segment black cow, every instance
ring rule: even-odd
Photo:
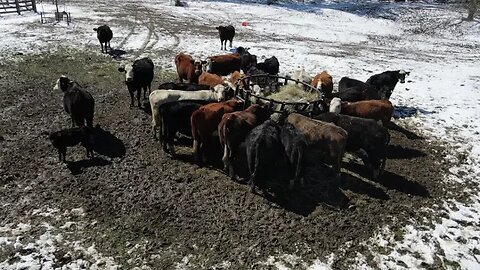
[[[235,35],[235,28],[231,25],[227,25],[229,26],[219,26],[215,28],[219,31],[219,34],[221,42],[221,50],[226,49],[227,40],[230,41],[230,49],[232,46],[232,42]],[[224,43],[225,40],[225,45]]]
[[[208,85],[192,83],[182,83],[169,82],[161,84],[160,84],[157,89],[174,90],[192,91],[205,90],[209,90],[210,86]]]
[[[131,107],[135,106],[134,105],[134,94],[136,91],[137,95],[138,106],[141,107],[140,98],[142,87],[143,89],[143,96],[145,100],[146,98],[147,87],[150,95],[151,89],[151,82],[153,81],[154,73],[154,65],[151,59],[146,57],[134,61],[133,64],[119,67],[118,71],[126,73],[125,81],[125,85],[126,84],[131,97]]]
[[[332,123],[342,128],[348,132],[348,136],[346,150],[350,152],[354,152],[359,155],[359,156],[367,167],[367,168],[372,169],[372,175],[374,179],[378,178],[383,172],[386,161],[386,153],[390,138],[388,130],[374,120],[355,117],[333,113],[324,113],[314,116],[314,119]]]
[[[168,153],[174,157],[175,155],[175,151],[173,143],[177,132],[192,137],[191,118],[192,113],[198,109],[203,105],[207,104],[210,102],[197,100],[193,101],[185,100],[183,101],[179,101],[163,104],[159,108],[160,115],[162,116],[162,123],[160,141],[165,152]]]
[[[258,77],[253,77],[249,79],[249,82],[246,86],[245,84],[245,89],[250,90],[250,85],[255,85],[255,84],[263,88],[271,83],[268,77],[264,76],[260,76]],[[261,70],[254,66],[253,66],[247,71],[246,75],[249,76],[258,75],[262,75],[269,74],[262,70]]]
[[[259,63],[255,66],[259,69],[269,74],[273,75],[277,75],[279,72],[279,63],[278,59],[274,56],[271,57],[266,59],[265,58],[264,62]]]
[[[71,80],[67,77],[62,75],[57,81],[54,90],[56,91],[60,90],[64,92],[63,103],[65,111],[70,115],[72,122],[72,127],[85,125],[85,121],[88,127],[93,127],[94,107],[94,99],[90,93],[84,89],[77,83]]]
[[[268,120],[250,131],[245,140],[246,144],[246,148],[247,164],[250,175],[251,192],[255,193],[255,186],[258,186],[260,178],[265,178],[267,173],[272,171],[281,169],[277,162],[286,159],[284,149],[280,139],[280,127],[272,120]]]
[[[92,131],[89,127],[82,126],[80,127],[76,127],[53,132],[49,136],[49,138],[55,148],[58,149],[59,157],[59,161],[66,162],[66,150],[68,146],[74,146],[80,143],[87,151],[87,157],[93,157],[94,153],[93,151],[94,139]]]
[[[240,54],[241,64],[241,70],[245,73],[252,67],[257,65],[257,56],[252,54],[248,51],[249,48],[238,47],[236,50],[236,53]]]
[[[282,126],[281,131],[280,138],[284,148],[289,161],[295,171],[294,177],[289,184],[289,188],[292,189],[294,185],[294,182],[300,182],[301,186],[304,187],[304,181],[302,173],[303,156],[307,143],[304,135],[299,132],[293,125],[287,122]]]
[[[102,26],[92,29],[97,32],[97,37],[101,45],[101,49],[103,54],[104,52],[104,45],[102,44],[105,44],[105,53],[107,53],[107,48],[109,48],[111,52],[110,42],[113,36],[113,34],[109,26],[105,25],[102,25]]]
[[[342,92],[350,88],[358,89],[358,91],[363,92],[364,92],[367,87],[366,83],[363,82],[359,80],[354,79],[347,77],[342,77],[339,82],[338,85],[338,92]]]
[[[405,77],[411,73],[403,70],[396,70],[394,71],[386,71],[382,73],[371,76],[365,83],[370,86],[365,93],[365,99],[378,99],[389,100],[390,97],[398,81],[401,83],[405,83]]]
[[[342,90],[342,91],[332,93],[330,96],[332,97],[330,98],[335,98],[335,97],[339,98],[343,101],[354,102],[364,100],[364,94],[361,90],[356,87],[350,87],[352,88],[347,88]]]

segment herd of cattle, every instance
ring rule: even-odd
[[[307,82],[320,91],[330,111],[306,116],[299,112],[284,112],[277,121],[271,120],[272,112],[268,105],[254,104],[235,95],[235,90],[240,86],[246,89],[264,89],[255,76],[246,83],[245,76],[268,74],[276,76],[279,72],[279,60],[273,56],[257,64],[257,57],[244,48],[238,47],[235,52],[209,57],[205,60],[195,60],[189,55],[181,53],[174,58],[179,81],[161,84],[157,90],[151,91],[151,86],[154,76],[154,64],[150,58],[141,58],[128,65],[121,66],[118,70],[125,73],[125,81],[134,107],[134,93],[141,108],[141,89],[145,100],[148,89],[152,121],[152,135],[157,139],[157,129],[161,129],[158,135],[164,151],[175,157],[174,142],[179,133],[192,138],[194,156],[199,164],[211,162],[213,143],[219,142],[224,153],[212,153],[222,157],[225,171],[232,177],[237,178],[236,169],[233,160],[243,151],[249,173],[248,178],[253,192],[259,185],[268,163],[274,160],[285,160],[292,176],[289,187],[293,188],[295,181],[303,185],[302,165],[307,157],[330,165],[339,178],[343,156],[346,151],[356,154],[370,171],[373,178],[377,178],[382,174],[386,160],[386,152],[390,137],[387,127],[393,114],[393,107],[389,99],[398,81],[404,84],[407,73],[403,70],[389,71],[371,76],[366,82],[344,77],[339,81],[338,91],[333,92],[333,79],[325,70],[311,79],[302,69],[291,76],[293,82]],[[64,108],[71,117],[73,127],[52,133],[49,138],[58,150],[60,160],[65,161],[66,147],[81,143],[87,150],[87,155],[93,156],[94,137],[91,129],[93,124],[94,102],[92,95],[75,82],[62,75],[57,81],[55,88],[63,91]],[[105,51],[112,35],[103,26],[96,29],[100,43],[105,43]],[[228,28],[218,27],[222,44],[226,38],[222,31]],[[109,39],[101,39],[101,31],[107,32]]]

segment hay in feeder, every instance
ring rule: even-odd
[[[305,91],[301,85],[292,84],[288,84],[280,87],[278,92],[271,95],[267,96],[267,98],[272,99],[276,101],[283,102],[311,102],[319,99],[320,97],[317,91],[309,92]]]

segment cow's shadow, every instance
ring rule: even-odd
[[[389,122],[387,128],[390,130],[394,130],[399,132],[406,136],[408,139],[413,140],[422,140],[425,138],[421,136],[420,136],[413,132],[405,128],[400,126],[393,122]]]
[[[382,189],[370,183],[366,182],[350,173],[342,173],[342,178],[340,183],[340,187],[344,190],[349,190],[355,193],[359,194],[363,194],[376,199],[383,200],[387,200],[390,198],[386,192]]]
[[[108,53],[112,58],[117,59],[119,59],[124,55],[128,53],[124,50],[120,49],[110,49],[108,52]]]
[[[407,118],[412,117],[418,114],[418,113],[427,115],[430,114],[434,114],[438,112],[434,111],[429,111],[419,108],[408,106],[400,106],[396,105],[394,106],[394,110],[393,117],[396,119]]]
[[[126,149],[124,143],[114,135],[97,125],[93,130],[94,138],[94,146],[93,148],[95,152],[101,155],[106,156],[110,158],[123,158],[126,153]]]
[[[380,184],[388,189],[392,189],[408,194],[416,196],[425,197],[430,197],[430,193],[422,184],[409,180],[404,177],[389,171],[384,170],[384,174],[375,180],[371,179],[370,174],[367,170],[363,164],[360,164],[351,162],[349,163],[344,163],[343,167],[348,170],[356,173],[363,177]]]
[[[388,159],[408,159],[420,157],[423,157],[427,155],[425,152],[415,149],[404,147],[400,145],[389,145],[387,151],[387,155],[386,155]]]
[[[71,161],[67,162],[67,168],[70,170],[71,174],[76,175],[81,174],[85,168],[94,167],[104,166],[109,165],[112,163],[100,157],[92,157],[94,158],[75,161]]]

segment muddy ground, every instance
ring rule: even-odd
[[[198,166],[192,162],[190,147],[179,147],[180,160],[174,160],[162,152],[159,143],[150,138],[150,116],[141,109],[129,107],[129,98],[120,73],[116,69],[118,63],[109,57],[62,48],[56,53],[44,56],[16,56],[0,65],[0,150],[0,217],[0,225],[28,220],[35,224],[47,221],[57,223],[63,222],[33,217],[32,210],[40,207],[64,210],[83,208],[91,225],[69,235],[88,244],[95,244],[96,248],[126,268],[143,265],[158,269],[170,268],[190,254],[189,264],[203,268],[229,266],[234,269],[263,268],[257,262],[264,261],[271,255],[294,254],[307,261],[336,254],[334,267],[346,270],[358,251],[371,261],[371,251],[362,244],[386,224],[402,238],[401,230],[408,220],[424,220],[417,210],[424,207],[436,208],[447,196],[442,178],[445,172],[444,150],[439,143],[416,137],[406,131],[391,130],[391,141],[385,175],[376,182],[368,180],[362,166],[355,161],[345,161],[341,181],[337,183],[317,172],[318,168],[310,168],[307,173],[310,181],[305,189],[292,192],[278,192],[276,197],[263,196],[250,194],[248,186],[232,181],[218,169]],[[70,126],[69,119],[62,107],[62,94],[52,90],[54,82],[62,74],[69,75],[92,93],[96,101],[95,119],[97,140],[95,159],[88,160],[82,147],[69,148],[66,165],[58,162],[56,152],[47,139],[47,133]],[[158,70],[154,85],[173,78],[174,74]],[[0,262],[12,258],[17,250],[3,248],[0,252]],[[67,256],[55,262],[60,266],[73,259]],[[419,131],[409,130],[420,135]]]

